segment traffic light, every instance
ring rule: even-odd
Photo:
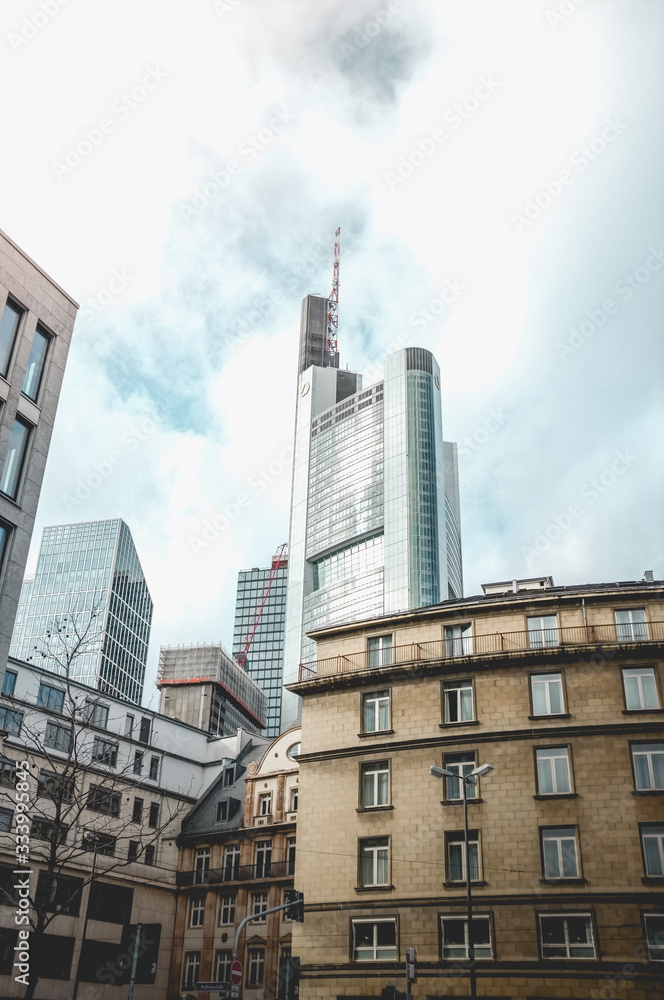
[[[289,904],[284,913],[288,919],[299,922],[304,922],[304,894],[296,890],[288,890]]]
[[[406,977],[408,982],[415,982],[417,979],[416,964],[416,950],[413,946],[406,949]]]

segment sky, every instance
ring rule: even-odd
[[[465,594],[478,594],[484,582],[551,574],[558,585],[640,579],[648,568],[662,579],[662,121],[661,35],[664,7],[654,0],[251,0],[7,0],[0,10],[5,129],[0,227],[80,303],[43,485],[29,564],[34,567],[43,525],[122,517],[132,532],[155,605],[144,701],[156,704],[152,685],[160,644],[220,641],[231,647],[237,571],[266,564],[287,538],[300,302],[307,293],[330,293],[334,231],[341,226],[339,345],[342,365],[379,380],[385,355],[403,345],[431,349],[441,365],[444,437],[458,442]]]

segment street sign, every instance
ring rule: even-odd
[[[224,981],[220,982],[196,982],[196,992],[219,992],[225,995],[230,995],[230,984]]]
[[[230,971],[230,980],[233,985],[240,985],[242,978],[242,965],[240,961],[236,959],[232,963]]]
[[[238,1000],[240,987],[236,984],[231,985],[231,1000]]]

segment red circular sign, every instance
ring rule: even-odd
[[[232,962],[230,973],[230,980],[233,985],[238,985],[241,983],[242,975],[242,963],[238,960]]]

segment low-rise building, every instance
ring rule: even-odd
[[[390,984],[405,992],[405,950],[416,948],[418,977],[412,988],[414,998],[469,994],[466,876],[470,871],[478,996],[489,997],[624,997],[646,1000],[662,995],[664,960],[664,763],[663,721],[664,583],[647,574],[641,582],[562,587],[530,581],[485,588],[485,595],[316,631],[318,660],[301,666],[299,682],[291,686],[303,703],[296,885],[305,894],[305,922],[295,926],[293,950],[301,960],[301,998],[378,996]],[[465,842],[461,777],[484,763],[495,768],[468,792],[469,836]],[[428,774],[432,764],[452,774],[441,780]]]

